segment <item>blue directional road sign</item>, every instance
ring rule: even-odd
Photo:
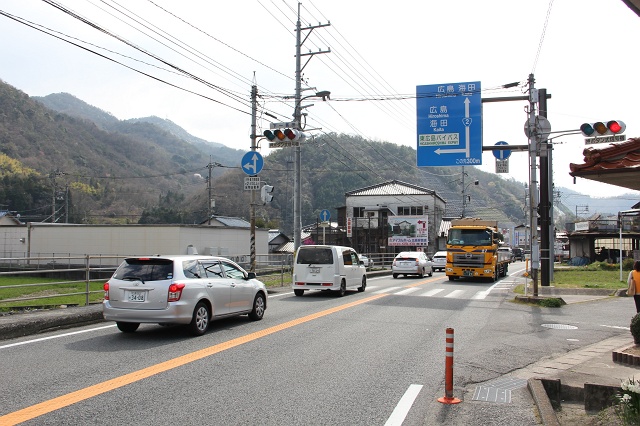
[[[492,151],[494,156],[495,157],[500,160],[505,160],[509,158],[511,154],[511,150],[494,150]],[[500,141],[495,143],[495,145],[499,146],[508,145],[508,143],[504,141]]]
[[[259,152],[255,151],[248,151],[242,158],[241,163],[242,169],[246,174],[251,176],[256,175],[261,171],[264,165],[264,161],[262,156]]]
[[[455,83],[417,86],[417,166],[429,166],[482,165],[482,131],[481,82]]]
[[[328,209],[324,209],[320,212],[319,217],[322,222],[326,222],[330,220],[331,215],[329,210]]]

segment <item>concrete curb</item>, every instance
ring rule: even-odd
[[[542,379],[536,378],[530,378],[527,382],[527,386],[537,407],[542,420],[543,424],[547,426],[561,426],[543,384]]]
[[[62,329],[80,326],[104,321],[102,313],[102,304],[97,304],[88,306],[61,308],[48,310],[44,310],[31,312],[27,315],[19,313],[0,317],[0,340],[21,337],[40,333],[57,329]]]

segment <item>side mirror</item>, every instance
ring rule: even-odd
[[[254,272],[248,272],[247,275],[247,280],[254,279],[256,278],[256,273]]]

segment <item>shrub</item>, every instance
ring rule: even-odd
[[[545,298],[540,300],[539,300],[538,304],[541,306],[546,307],[560,307],[564,304],[561,298]]]
[[[622,266],[623,270],[628,271],[632,270],[633,269],[633,265],[635,261],[633,258],[625,258],[623,261]]]
[[[640,344],[640,314],[636,314],[632,319],[630,325],[630,330],[632,335],[634,339],[634,343],[636,344]]]
[[[616,412],[618,416],[623,422],[626,425],[636,425],[640,423],[640,380],[631,379],[624,380],[621,385],[622,391],[618,396],[618,403],[616,406]]]

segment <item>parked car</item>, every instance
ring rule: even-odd
[[[514,261],[520,260],[518,261],[524,261],[524,253],[523,249],[519,248],[513,248],[512,251],[513,251],[513,255]]]
[[[441,270],[439,271],[444,271],[446,266],[446,260],[447,252],[445,251],[437,251],[433,256],[431,260],[432,260],[433,266],[432,266],[434,271]]]
[[[509,260],[509,263],[511,263],[515,260],[514,257],[511,247],[505,246],[501,247],[499,247],[498,250],[500,252],[507,253],[507,256]]]
[[[367,256],[363,254],[359,254],[358,256],[360,261],[363,262],[363,263],[366,268],[370,268],[374,266],[374,263],[372,259],[371,259]]]
[[[400,252],[394,259],[392,265],[392,272],[393,278],[397,278],[400,275],[408,276],[409,275],[417,275],[420,277],[424,277],[425,275],[432,276],[433,274],[433,265],[424,252]]]
[[[187,324],[192,335],[201,335],[206,332],[211,321],[231,316],[247,314],[251,320],[262,320],[267,306],[267,291],[264,283],[256,279],[255,273],[247,272],[233,261],[220,257],[193,255],[178,255],[172,256],[134,257],[125,259],[113,275],[104,285],[103,317],[107,320],[116,321],[117,327],[123,332],[128,333],[135,332],[141,323],[178,324]]]
[[[336,290],[339,296],[344,296],[348,288],[355,288],[361,292],[365,291],[366,285],[366,267],[359,262],[358,254],[350,247],[326,245],[303,245],[298,248],[294,261],[292,284],[295,296],[302,296],[306,290]]]

